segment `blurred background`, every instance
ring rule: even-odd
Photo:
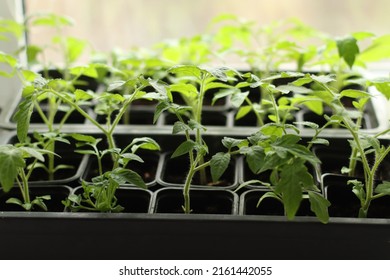
[[[66,15],[74,19],[75,23],[74,27],[64,30],[70,35],[90,41],[95,50],[108,51],[114,47],[119,47],[124,49],[134,46],[148,47],[157,42],[170,38],[178,38],[184,36],[192,36],[204,32],[212,18],[223,13],[231,13],[243,18],[256,21],[261,24],[268,24],[275,20],[297,17],[305,23],[324,32],[337,36],[341,36],[354,31],[367,31],[382,35],[389,32],[390,22],[390,0],[238,0],[108,0],[25,0],[27,15],[42,12],[52,12],[57,14]],[[29,39],[33,43],[40,43],[50,37],[47,29],[33,29]]]

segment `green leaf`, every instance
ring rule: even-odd
[[[24,207],[23,204],[23,203],[20,199],[12,197],[10,198],[6,201],[6,203],[11,204],[20,205],[18,206]]]
[[[12,56],[1,51],[0,52],[0,65],[3,64],[4,64],[11,68],[10,71],[6,71],[0,70],[0,76],[8,77],[12,77],[14,75],[15,71],[15,67],[17,64],[17,59]],[[0,68],[1,69],[3,69],[3,67]]]
[[[203,126],[198,122],[193,119],[191,119],[188,121],[188,125],[192,130],[197,129],[201,130],[206,131],[206,128]]]
[[[15,147],[11,145],[2,145],[0,148],[0,181],[1,185],[5,192],[9,192],[12,187],[19,173],[19,169],[25,167],[26,165],[21,151]]]
[[[21,72],[23,76],[24,79],[29,82],[33,82],[38,76],[38,74],[32,71],[28,70],[22,70]]]
[[[328,75],[321,75],[317,76],[315,75],[311,75],[311,79],[318,82],[322,84],[325,84],[335,81],[335,76],[332,74]]]
[[[390,182],[386,181],[385,181],[382,183],[377,185],[375,189],[375,193],[381,194],[390,195]]]
[[[284,206],[287,216],[290,220],[294,218],[302,200],[302,190],[310,188],[314,185],[313,179],[301,160],[296,160],[290,164],[284,165],[280,173],[280,180],[276,186],[275,191],[278,193],[282,193],[282,197]]]
[[[89,100],[93,98],[93,94],[80,89],[76,89],[74,93],[76,101],[80,101],[82,100],[84,101]]]
[[[87,65],[89,66],[76,66],[69,69],[70,74],[77,76],[81,76],[82,75],[97,79],[98,77],[98,73],[96,69],[96,68],[91,65]]]
[[[122,159],[125,159],[124,163],[125,161],[126,165],[129,161],[133,160],[143,163],[144,161],[141,157],[133,153],[124,153],[120,155]]]
[[[171,157],[172,158],[174,158],[188,153],[194,148],[196,144],[195,142],[191,140],[187,140],[179,145],[174,152]]]
[[[274,123],[270,123],[261,127],[260,131],[265,135],[272,136],[276,136],[280,137],[283,135],[284,131],[283,127],[280,125]]]
[[[190,84],[179,83],[177,84],[173,84],[169,86],[171,91],[174,92],[178,92],[187,97],[195,99],[198,95],[198,91],[196,87],[194,85]]]
[[[251,112],[252,108],[252,106],[248,105],[244,106],[241,106],[238,111],[235,117],[236,121],[237,120],[245,116],[250,112]]]
[[[101,138],[96,139],[96,138],[92,137],[94,136],[80,134],[76,133],[73,133],[69,135],[74,139],[81,142],[85,142],[89,143],[94,144],[101,140]]]
[[[224,89],[217,92],[219,93],[214,94],[214,96],[212,100],[212,105],[214,105],[216,101],[220,99],[225,97],[230,96],[239,90],[234,88],[230,88],[228,89]]]
[[[121,81],[115,81],[109,84],[108,89],[107,87],[107,91],[109,91],[110,92],[122,87],[122,86],[126,84],[126,81],[119,80]]]
[[[306,87],[293,85],[294,84],[290,84],[288,85],[283,85],[276,87],[277,90],[285,94],[287,94],[291,92],[297,94],[304,94],[311,93],[312,91],[312,90]]]
[[[244,153],[246,161],[251,171],[255,174],[257,174],[262,168],[265,163],[266,163],[265,158],[266,156],[263,148],[259,146],[254,146],[250,147],[246,147],[242,149],[242,153]]]
[[[61,16],[51,13],[47,14],[40,15],[35,19],[32,21],[32,25],[41,25],[54,27],[69,26],[73,25],[73,20],[70,18],[65,16]]]
[[[308,142],[312,144],[317,144],[329,146],[329,141],[326,139],[320,138],[316,138],[318,139],[315,139],[311,141]]]
[[[229,153],[225,153],[219,152],[212,157],[210,161],[210,166],[211,174],[213,182],[215,182],[219,180],[219,179],[223,174],[226,170],[230,162],[231,157]]]
[[[238,147],[245,143],[247,143],[247,140],[245,139],[237,139],[228,137],[224,137],[222,140],[222,142],[223,146],[227,148],[229,150],[233,148],[234,147]]]
[[[329,217],[328,208],[331,204],[329,201],[320,194],[316,192],[310,191],[308,192],[309,198],[311,211],[315,213],[317,217],[322,223],[326,223],[329,221]]]
[[[383,78],[379,79],[375,79],[369,82],[375,86],[377,90],[383,94],[389,101],[390,99],[390,80],[387,78]]]
[[[159,118],[163,112],[167,110],[171,107],[170,103],[164,100],[164,101],[159,102],[159,103],[156,107],[154,114],[153,121],[153,123],[156,123]]]
[[[181,132],[191,130],[191,128],[186,124],[180,121],[178,121],[174,123],[173,127],[172,134],[177,134]]]
[[[358,47],[356,38],[355,38],[351,36],[347,36],[347,37],[340,39],[336,40],[338,51],[340,57],[343,58],[351,69],[355,61],[356,56],[359,54],[359,47]]]
[[[249,91],[241,92],[236,90],[231,96],[230,100],[233,107],[234,106],[236,108],[240,108],[243,103],[249,94]]]
[[[141,188],[147,188],[147,187],[141,176],[135,172],[131,170],[123,168],[115,168],[110,174],[110,176],[113,180],[119,184],[122,184],[129,183]]]
[[[279,196],[273,192],[267,192],[261,196],[258,202],[256,207],[259,207],[263,201],[267,198],[270,198],[275,199],[280,202],[283,203],[283,202]]]
[[[305,126],[306,126],[315,130],[319,129],[319,125],[313,122],[307,121],[304,121],[300,122],[294,122],[294,124]]]
[[[356,99],[370,97],[370,95],[369,93],[364,91],[351,89],[347,89],[340,92],[340,96],[345,97],[355,98]]]
[[[173,74],[176,74],[180,76],[190,76],[195,77],[199,79],[201,79],[201,70],[199,67],[191,65],[179,65],[172,67],[167,71]]]
[[[133,140],[129,146],[133,146],[132,147],[131,149],[134,154],[138,149],[151,150],[160,150],[160,146],[159,145],[154,139],[147,137],[140,137],[133,139]]]
[[[390,56],[390,34],[386,34],[377,38],[376,38],[370,46],[360,53],[359,58],[361,60],[365,62],[372,62],[379,61],[384,59],[388,59]]]
[[[71,37],[67,37],[66,40],[67,55],[68,57],[69,62],[73,63],[74,62],[80,57],[84,50],[87,45],[87,41]],[[91,71],[90,69],[88,73],[91,73],[92,69]],[[96,76],[94,77],[97,77],[97,73],[95,71]]]
[[[32,96],[28,97],[27,97],[19,104],[18,109],[13,118],[13,119],[17,124],[17,136],[19,140],[21,143],[25,143],[26,141],[30,123],[31,116],[33,111],[34,107]]]
[[[350,180],[346,183],[349,185],[352,184],[353,186],[352,192],[358,197],[362,205],[364,204],[366,196],[364,185],[361,181],[354,179],[356,180]]]
[[[46,161],[45,160],[41,150],[36,149],[29,147],[20,147],[19,149],[20,151],[25,153],[32,157],[33,157],[37,159],[42,162]]]

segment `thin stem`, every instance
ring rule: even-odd
[[[35,99],[34,102],[34,106],[39,115],[45,124],[45,125],[49,127],[50,126],[49,121],[39,105],[39,104]]]
[[[203,103],[205,92],[205,82],[208,77],[208,75],[203,75],[200,85],[199,93],[199,97],[195,114],[195,119],[200,125],[201,123],[202,119],[202,113]],[[200,184],[204,185],[207,184],[207,178],[206,173],[204,169],[202,169],[199,174],[200,178]],[[196,141],[201,147],[203,144],[203,142],[200,128],[199,128],[197,129],[196,130]],[[204,163],[204,159],[203,155],[199,155],[199,163],[202,164]]]
[[[86,112],[77,104],[71,100],[59,93],[53,90],[48,90],[48,92],[50,92],[54,94],[63,100],[68,104],[70,105],[78,112],[89,121],[105,134],[107,133],[107,130],[98,122],[91,116]]]
[[[20,177],[22,181],[20,185],[21,187],[21,192],[23,197],[24,203],[24,204],[28,204],[31,202],[29,192],[29,187],[28,180],[26,176],[25,172],[23,168],[19,168],[19,172],[18,172]]]
[[[246,96],[245,101],[246,101],[248,105],[252,107],[252,111],[253,111],[256,117],[258,124],[258,126],[262,126],[264,125],[264,121],[263,118],[258,111],[254,109],[253,102],[247,97]],[[261,89],[260,91],[260,96],[261,94]]]
[[[184,202],[184,206],[183,209],[185,214],[187,214],[191,213],[190,200],[190,192],[191,184],[193,177],[195,173],[195,167],[197,164],[197,160],[195,160],[194,164],[190,165],[190,169],[188,174],[187,175],[184,186],[183,191]]]

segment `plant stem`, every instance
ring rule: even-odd
[[[20,177],[22,181],[19,185],[21,189],[21,192],[23,199],[24,204],[28,204],[31,202],[29,192],[29,188],[28,179],[23,168],[19,168],[19,177]]]
[[[199,93],[199,97],[196,110],[195,113],[195,120],[200,124],[201,124],[202,118],[202,113],[203,103],[205,92],[204,88],[205,86],[205,82],[208,77],[208,75],[203,73],[202,78],[200,85]],[[204,169],[202,169],[199,174],[200,178],[200,184],[202,185],[206,185],[207,183],[207,178],[206,173]],[[203,141],[201,133],[201,129],[197,128],[199,129],[196,129],[196,139],[195,139],[198,145],[203,146]],[[204,163],[204,159],[203,155],[199,155],[199,163],[202,164]]]
[[[189,214],[191,212],[190,201],[190,192],[191,184],[194,174],[195,174],[193,165],[191,165],[190,168],[189,172],[187,175],[184,186],[183,190],[184,204],[184,208],[183,206],[184,212],[185,214]]]
[[[258,126],[262,126],[264,125],[264,121],[263,118],[257,110],[255,110],[252,102],[247,96],[245,99],[245,101],[246,101],[248,105],[252,107],[252,111],[253,111],[256,117]],[[260,94],[261,96],[261,91]]]
[[[98,122],[86,112],[77,104],[70,99],[69,99],[61,94],[53,90],[48,90],[48,92],[50,92],[54,94],[60,98],[75,109],[78,112],[95,126],[105,134],[106,134],[107,130]]]

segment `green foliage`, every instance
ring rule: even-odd
[[[78,142],[76,152],[83,154],[91,155],[96,157],[98,164],[98,169],[99,175],[93,178],[91,182],[82,182],[83,194],[69,196],[67,200],[62,203],[73,211],[86,210],[104,212],[119,212],[123,210],[123,207],[117,204],[117,199],[115,195],[117,189],[124,184],[131,184],[141,188],[146,188],[146,184],[138,173],[126,167],[130,161],[134,161],[143,162],[142,158],[135,154],[139,149],[150,150],[159,150],[160,148],[156,141],[147,137],[134,138],[129,145],[122,149],[114,147],[102,150],[98,147],[102,140],[101,138],[96,138],[90,135],[76,134],[69,135]],[[112,168],[104,173],[102,161],[105,156],[111,156],[112,162]],[[86,145],[87,149],[80,149]]]
[[[347,37],[340,39],[336,40],[339,56],[343,58],[351,69],[355,61],[356,56],[359,54],[359,47],[358,47],[356,38],[355,38],[351,36],[347,36]]]
[[[29,179],[33,170],[38,167],[38,161],[42,162],[45,160],[43,155],[51,152],[43,149],[37,146],[39,145],[19,146],[10,144],[0,145],[0,160],[2,163],[0,166],[0,184],[4,192],[9,192],[14,186],[18,186],[22,199],[12,197],[7,200],[7,203],[17,204],[22,207],[27,211],[33,210],[35,205],[36,206],[46,211],[48,211],[44,201],[50,199],[50,195],[38,196],[31,200],[30,198]],[[33,163],[27,166],[26,161],[28,159],[32,159]]]

